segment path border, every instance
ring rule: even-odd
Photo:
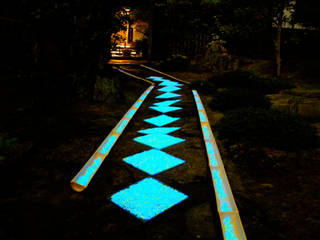
[[[72,189],[78,192],[82,192],[89,184],[95,174],[105,159],[108,155],[114,145],[128,124],[142,104],[145,99],[154,87],[154,83],[142,78],[136,76],[130,73],[128,73],[123,70],[116,68],[121,72],[135,78],[151,83],[151,87],[150,85],[126,113],[118,123],[111,131],[108,135],[100,145],[95,152],[81,169],[78,173],[71,181],[71,185]]]
[[[146,68],[150,70],[161,74],[171,78],[178,81],[188,84],[192,84],[190,82],[182,80],[173,76],[160,71],[145,65],[141,64],[140,65],[140,66]]]
[[[196,90],[192,90],[196,104],[197,108],[202,131],[203,135],[203,139],[205,143],[207,155],[212,178],[215,191],[216,202],[223,234],[225,240],[247,240],[240,217],[232,192],[224,167],[218,147],[216,143],[215,138],[212,132],[208,118],[206,112],[199,95]]]

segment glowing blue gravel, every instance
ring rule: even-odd
[[[168,100],[160,102],[155,103],[152,105],[159,106],[169,106],[180,101],[181,101],[181,99],[178,99],[174,100]]]
[[[206,122],[207,121],[206,118],[202,112],[199,112],[200,120],[202,122]]]
[[[91,160],[87,165],[89,166],[82,171],[82,175],[77,179],[76,180],[75,182],[79,184],[79,185],[86,186],[101,164],[102,163],[102,159],[100,158],[96,158],[98,159]]]
[[[153,175],[157,174],[161,172],[177,166],[184,163],[184,161],[171,155],[159,150],[155,149],[151,149],[151,150],[146,151],[136,154],[130,156],[123,159],[125,162],[149,174],[149,175]]]
[[[220,175],[218,170],[213,169],[212,172],[212,174],[214,181],[215,188],[217,192],[217,198],[219,199],[220,205],[219,207],[220,211],[224,212],[233,211],[231,204],[228,198],[227,194],[221,175]]]
[[[181,118],[175,117],[171,117],[164,114],[160,115],[159,116],[143,120],[154,125],[157,125],[155,126],[161,127],[165,125],[169,124],[180,119]]]
[[[119,127],[116,132],[120,134],[121,134],[121,133],[128,123],[128,120],[126,119],[124,119]]]
[[[172,92],[182,89],[179,87],[171,86],[168,86],[164,87],[160,89],[158,89],[158,91],[165,92]]]
[[[146,178],[137,183],[132,185],[127,188],[120,191],[112,195],[111,200],[115,204],[131,213],[133,215],[140,219],[147,221],[151,219],[170,208],[184,200],[188,198],[188,196],[172,188],[167,186],[156,180],[152,178]]]
[[[153,148],[160,149],[162,149],[176,144],[185,141],[184,139],[179,138],[164,134],[149,134],[147,135],[135,138],[134,137],[134,141],[144,144]]]
[[[165,106],[150,106],[152,107],[148,107],[162,113],[166,113],[171,112],[182,109],[181,107]]]
[[[226,240],[239,240],[239,238],[237,237],[235,233],[233,224],[231,222],[231,218],[228,216],[223,219],[223,223],[222,223],[225,229],[224,234]]]
[[[157,127],[155,128],[151,128],[138,131],[139,133],[148,134],[168,134],[177,130],[181,128],[179,127]]]
[[[218,165],[218,164],[215,154],[214,149],[211,143],[212,142],[206,142],[206,146],[209,157],[209,164],[214,167],[217,167]]]
[[[163,99],[174,98],[179,97],[182,95],[168,92],[163,94],[162,94],[156,97],[156,98]]]
[[[111,148],[115,142],[117,138],[116,137],[114,134],[113,136],[112,136],[109,138],[108,138],[107,142],[102,148],[100,151],[102,154],[106,154]]]

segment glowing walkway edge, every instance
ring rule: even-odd
[[[71,185],[72,189],[78,192],[82,191],[86,188],[104,160],[107,156],[111,150],[115,143],[122,133],[134,115],[141,105],[144,100],[154,87],[155,86],[150,86],[139,98],[132,106],[122,118],[118,123],[111,131],[95,152],[87,162],[73,179],[72,178]]]
[[[204,140],[206,147],[209,164],[210,169],[214,186],[216,196],[217,208],[219,213],[222,229],[223,235],[225,240],[243,240],[247,239],[245,234],[238,210],[232,193],[231,189],[216,142],[211,129],[204,107],[202,103],[199,95],[196,90],[192,90],[196,104],[198,112]]]
[[[160,71],[145,65],[141,64],[140,66],[148,69],[161,74],[171,78],[178,81],[188,84],[189,84],[191,83],[177,78],[175,78],[175,77],[168,74],[164,73]]]

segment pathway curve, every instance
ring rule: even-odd
[[[134,69],[130,71],[154,82],[154,87],[144,93],[142,101],[129,118],[125,118],[127,127],[122,120],[118,125],[121,129],[118,133],[119,138],[116,142],[112,140],[109,154],[92,180],[88,188],[80,194],[84,194],[93,201],[97,201],[98,205],[104,209],[106,216],[95,221],[104,221],[105,229],[104,235],[109,239],[129,239],[128,237],[140,239],[223,239],[216,204],[215,193],[211,178],[210,170],[196,103],[191,89],[185,84],[160,74],[155,75],[148,70]],[[97,156],[88,161],[90,166],[101,164],[101,152],[108,144],[108,138],[96,152]],[[245,239],[237,237],[232,233],[224,239]],[[79,171],[89,172],[87,167]]]

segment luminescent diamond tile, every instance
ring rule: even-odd
[[[174,111],[182,109],[181,107],[164,106],[163,106],[150,106],[152,107],[148,107],[162,113],[165,113]]]
[[[158,91],[165,92],[172,92],[182,89],[179,87],[171,86],[168,86],[164,87],[160,89],[158,89]]]
[[[179,138],[175,137],[165,134],[147,134],[149,135],[142,136],[135,138],[134,137],[134,141],[144,144],[153,148],[160,149],[161,149],[174,145],[178,143],[184,142],[186,140]]]
[[[111,201],[120,207],[129,212],[133,215],[140,219],[147,221],[151,219],[170,208],[188,198],[188,196],[172,188],[165,185],[157,180],[150,178],[146,178],[131,186],[116,193],[111,197]]]
[[[163,82],[158,85],[161,86],[183,86],[183,84],[179,84],[178,82],[168,81],[161,81]]]
[[[153,175],[157,174],[161,172],[177,166],[184,163],[185,161],[181,159],[175,157],[162,151],[156,149],[153,149],[146,151],[136,154],[130,156],[123,159],[125,162],[149,174],[149,175]]]
[[[153,76],[149,76],[151,77],[147,77],[147,79],[151,79],[155,81],[163,81],[165,80],[161,77]]]
[[[150,118],[143,120],[154,125],[159,126],[157,127],[161,127],[163,126],[171,123],[180,119],[181,118],[175,117],[171,117],[167,115],[163,114],[156,117]]]
[[[171,98],[180,97],[181,95],[173,93],[167,92],[165,93],[160,95],[155,98],[167,99],[165,98]]]
[[[145,129],[138,131],[139,133],[148,134],[168,134],[173,132],[181,128],[179,127],[154,127],[156,128],[151,128]]]
[[[152,105],[161,106],[169,106],[170,105],[178,102],[182,100],[181,99],[177,99],[175,100],[168,100],[160,102],[155,103]]]

